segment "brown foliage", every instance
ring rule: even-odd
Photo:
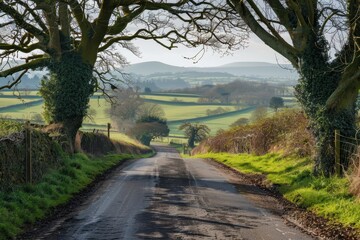
[[[287,111],[281,112],[269,118],[261,119],[253,124],[244,126],[240,126],[233,128],[203,142],[194,151],[194,153],[201,153],[210,151],[215,152],[245,153],[249,153],[261,155],[271,151],[281,151],[286,154],[295,154],[301,156],[311,156],[313,153],[314,140],[307,128],[308,121],[302,112],[294,110],[289,110]]]
[[[360,147],[358,147],[357,152],[358,153],[354,155],[353,162],[353,166],[350,170],[350,193],[360,199]]]
[[[96,155],[101,155],[109,153],[120,153],[141,154],[146,153],[152,150],[148,149],[142,149],[134,145],[126,143],[111,140],[105,135],[100,133],[96,133],[80,132],[79,130],[78,134],[77,139],[80,143],[81,149],[85,152],[89,154]]]

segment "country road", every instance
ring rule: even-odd
[[[287,225],[283,219],[276,214],[275,202],[262,191],[252,186],[240,183],[234,174],[230,176],[224,169],[219,168],[205,160],[196,159],[181,159],[177,152],[172,148],[164,146],[156,146],[157,153],[155,157],[132,161],[120,168],[96,190],[90,198],[78,206],[76,210],[64,218],[59,220],[36,239],[185,239],[244,239],[255,240],[259,239],[288,240],[313,239],[299,230]]]

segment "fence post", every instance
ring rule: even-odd
[[[111,125],[109,122],[107,125],[107,133],[109,139],[110,137],[110,133]]]
[[[340,152],[340,130],[336,129],[335,132],[335,172],[337,176],[341,176],[341,169]]]
[[[32,170],[31,153],[32,153],[31,135],[30,121],[27,121],[25,125],[25,163],[26,179],[26,183],[32,183]]]

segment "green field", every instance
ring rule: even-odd
[[[5,107],[12,105],[27,103],[31,102],[36,100],[37,99],[27,98],[20,98],[22,99],[14,98],[1,98],[1,94],[0,96],[0,108]]]
[[[156,95],[141,95],[142,98],[146,99],[150,99],[166,101],[173,102],[190,102],[197,103],[199,99],[199,97],[185,96],[180,96],[182,97],[170,95],[166,96]]]
[[[18,96],[25,97],[29,95],[32,95],[33,96],[38,94],[38,91],[20,91],[14,90],[16,91],[8,90],[3,90],[1,91],[0,92],[0,98],[1,96],[1,95],[10,96]]]
[[[140,96],[146,100],[155,101],[160,101],[160,105],[164,110],[165,116],[169,123],[170,135],[175,136],[182,136],[183,132],[177,129],[182,123],[187,121],[204,123],[211,128],[211,134],[214,135],[220,129],[226,129],[239,118],[250,118],[254,109],[249,109],[245,111],[239,111],[238,113],[233,105],[219,104],[200,104],[196,102],[200,96],[174,93],[157,93],[153,94],[143,94]],[[35,91],[29,92],[22,100],[12,96],[18,92],[5,91],[0,93],[0,117],[5,117],[15,119],[28,120],[32,120],[40,114],[43,110],[43,103]],[[112,121],[107,111],[111,105],[103,98],[93,97],[90,101],[90,118],[85,118],[83,128],[91,130],[96,129],[106,129],[106,124]],[[207,115],[207,110],[214,110],[220,107],[225,109],[229,112],[225,116],[221,115]],[[32,106],[28,106],[21,101],[23,100],[27,103],[38,101]],[[293,103],[293,99],[286,99],[286,103]],[[248,106],[241,106],[245,110]],[[173,101],[176,98],[178,102]],[[164,141],[170,141],[168,138]],[[117,131],[114,127],[112,130]]]
[[[238,119],[241,118],[250,118],[253,111],[253,109],[248,109],[250,110],[245,110],[244,112],[234,113],[229,116],[217,117],[219,116],[214,115],[206,117],[200,120],[194,120],[190,122],[197,122],[205,124],[211,129],[211,135],[215,135],[218,130],[223,129],[223,130],[228,129],[230,125]],[[169,122],[169,127],[171,130],[171,134],[180,135],[184,133],[178,129],[182,122],[176,121],[178,122]],[[186,121],[185,119],[184,122]]]

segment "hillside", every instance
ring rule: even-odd
[[[135,80],[142,82],[150,80],[155,82],[153,83],[157,85],[166,85],[163,83],[158,83],[159,80],[171,81],[178,80],[182,80],[193,85],[214,84],[232,81],[239,77],[240,77],[246,80],[252,80],[276,82],[281,82],[287,84],[294,85],[298,77],[297,73],[293,69],[290,65],[284,65],[282,66],[275,64],[263,62],[236,62],[215,67],[182,67],[170,65],[160,62],[150,61],[152,62],[147,62],[132,64],[122,69],[123,72],[133,75]],[[34,71],[29,74],[24,76],[22,82],[16,87],[19,89],[38,89],[40,85],[40,81],[46,72],[44,71]],[[0,78],[0,86],[5,85],[12,81],[11,77]],[[187,86],[170,86],[168,87],[159,87],[162,89],[175,89]],[[115,73],[120,79],[123,77],[116,73]]]
[[[241,76],[262,78],[273,79],[275,78],[296,80],[298,76],[294,69],[289,65],[282,65],[282,66],[275,64],[263,62],[238,62],[217,66],[219,67],[182,67],[174,66],[166,64],[159,62],[144,62],[142,63],[133,64],[129,66],[124,68],[123,71],[132,74],[142,75],[145,76],[145,75],[169,73],[200,72],[205,73],[225,73],[237,76]]]

